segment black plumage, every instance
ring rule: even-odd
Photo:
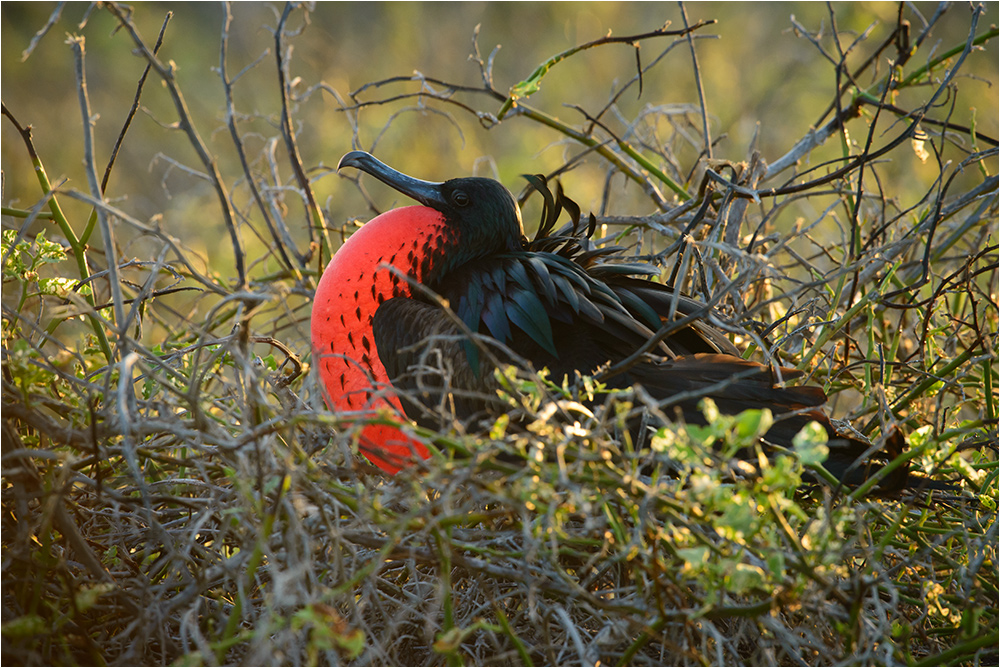
[[[537,237],[525,239],[517,203],[503,185],[488,179],[462,178],[438,184],[408,178],[362,152],[351,152],[340,164],[357,167],[441,213],[448,228],[454,231],[452,246],[437,247],[422,289],[384,301],[371,322],[378,353],[394,386],[407,391],[404,406],[409,417],[434,427],[443,405],[463,418],[505,410],[497,395],[492,362],[528,362],[537,369],[548,368],[553,381],[604,371],[609,388],[641,387],[686,422],[704,422],[698,399],[711,396],[723,413],[734,414],[748,408],[769,408],[779,418],[764,441],[790,447],[792,437],[810,420],[821,422],[831,439],[827,469],[844,482],[857,483],[900,450],[900,439],[891,441],[888,452],[874,452],[866,441],[840,435],[819,407],[827,400],[820,387],[784,385],[803,374],[791,369],[779,369],[781,384],[772,367],[741,359],[740,352],[712,322],[712,313],[704,305],[653,279],[660,271],[646,264],[623,262],[619,247],[593,248],[588,239],[594,232],[594,218],[581,222],[578,207],[558,192],[553,196],[540,176],[529,179],[547,201]],[[626,368],[614,369],[649,341],[664,324],[681,319],[690,320],[658,342]],[[909,481],[905,465],[883,480],[882,490],[899,489]],[[567,209],[574,222],[553,233],[560,209]],[[471,331],[490,343],[473,345],[465,335]]]

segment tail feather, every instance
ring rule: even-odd
[[[779,373],[781,382],[800,378],[803,374],[795,369],[780,368],[777,373],[770,367],[725,354],[697,354],[678,358],[647,363],[629,371],[629,377],[616,379],[621,383],[639,383],[652,396],[672,408],[686,423],[705,424],[706,420],[699,403],[703,397],[711,398],[723,414],[736,414],[747,409],[769,408],[777,419],[764,437],[764,443],[790,448],[796,435],[811,421],[818,422],[827,431],[829,452],[824,468],[847,486],[859,486],[907,450],[905,441],[900,431],[892,430],[879,449],[866,441],[838,430],[820,408],[828,399],[822,389],[812,386],[786,386],[778,383]],[[880,479],[877,489],[880,494],[894,494],[906,489],[959,490],[953,485],[912,475],[906,462]]]

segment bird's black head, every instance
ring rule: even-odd
[[[338,170],[349,165],[367,173],[420,203],[441,212],[447,224],[458,231],[458,246],[449,260],[456,265],[495,253],[521,248],[524,234],[520,210],[512,194],[500,183],[491,179],[474,177],[458,178],[442,182],[428,182],[400,173],[363,151],[351,151],[340,160]]]

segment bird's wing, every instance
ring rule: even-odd
[[[437,305],[406,297],[396,297],[382,302],[372,319],[372,328],[378,355],[394,388],[400,391],[400,399],[408,416],[427,428],[439,429],[447,425],[441,422],[452,414],[466,419],[495,407],[498,385],[492,373],[481,373],[469,364],[470,346],[478,355],[485,349],[495,359],[507,360],[502,351],[494,349],[485,337],[479,337],[473,347],[454,318]],[[501,407],[494,412],[503,412]]]
[[[709,322],[710,311],[701,303],[675,292],[667,286],[634,276],[638,273],[650,273],[644,265],[585,265],[577,258],[551,252],[522,251],[502,254],[475,262],[452,273],[439,290],[470,330],[490,335],[539,367],[546,366],[555,371],[591,373],[601,365],[627,357],[644,345],[667,320],[695,316],[694,320],[667,336],[651,352],[658,356],[675,357],[699,353],[739,354],[734,345]]]
[[[443,285],[433,286],[450,304],[465,330],[491,338],[503,345],[491,351],[492,360],[484,359],[482,344],[472,345],[452,316],[439,307],[416,298],[397,297],[383,302],[372,321],[373,334],[380,359],[395,388],[423,394],[424,405],[439,405],[452,393],[460,416],[477,412],[496,394],[491,362],[529,362],[537,369],[548,368],[556,382],[577,372],[593,374],[601,367],[628,357],[647,342],[667,317],[676,295],[655,283],[631,277],[632,270],[607,270],[598,275],[570,257],[550,252],[521,251],[501,254],[471,263],[451,273]],[[725,336],[697,320],[670,336],[650,351],[657,358],[669,358],[692,352],[736,352]],[[702,305],[682,297],[673,316],[697,315]],[[472,393],[467,402],[462,395],[463,391]]]
[[[668,336],[664,342],[672,354],[678,356],[719,353],[736,356],[740,356],[740,351],[712,321],[717,315],[703,303],[689,297],[667,285],[626,275],[617,274],[603,279],[622,303],[632,312],[636,312],[634,305],[639,304],[654,312],[658,326],[662,326],[673,315],[674,320],[693,316],[694,320]]]
[[[620,360],[651,333],[618,295],[622,285],[602,284],[600,289],[558,263],[546,262],[544,270],[527,258],[499,258],[480,263],[476,272],[465,272],[448,297],[466,328],[439,306],[403,296],[390,299],[381,304],[371,324],[379,356],[410,417],[428,428],[445,428],[449,414],[466,420],[481,415],[496,415],[508,410],[497,398],[498,384],[492,373],[492,362],[513,362],[508,350],[539,368],[546,366],[556,374],[591,371],[602,364]],[[799,371],[762,365],[716,349],[718,342],[696,331],[689,334],[696,347],[712,351],[675,355],[662,347],[607,383],[614,388],[641,385],[647,394],[662,402],[664,412],[690,423],[705,423],[699,400],[710,396],[724,414],[735,414],[747,409],[769,408],[778,419],[765,436],[767,442],[790,448],[794,437],[809,421],[818,421],[829,434],[830,454],[825,466],[837,478],[854,485],[862,482],[894,454],[874,450],[866,441],[840,434],[819,408],[827,399],[819,387],[784,385],[802,376]],[[908,483],[906,467],[902,467],[881,484],[884,490],[898,489]],[[645,286],[629,284],[627,289],[653,303],[653,311],[661,311],[662,290],[656,289],[652,299],[642,291]],[[471,346],[464,332],[470,330],[487,335]],[[494,338],[505,344],[503,348],[484,342]],[[558,355],[553,357],[548,347],[557,346]]]

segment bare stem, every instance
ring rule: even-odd
[[[208,174],[216,192],[225,223],[230,235],[238,279],[237,289],[241,289],[247,284],[247,280],[244,255],[227,189],[218,168],[217,160],[210,152],[195,127],[183,95],[177,83],[173,65],[164,65],[145,42],[127,13],[117,3],[109,2],[107,7],[129,34],[141,53],[164,81],[170,93],[179,117],[178,125],[186,133]]]

